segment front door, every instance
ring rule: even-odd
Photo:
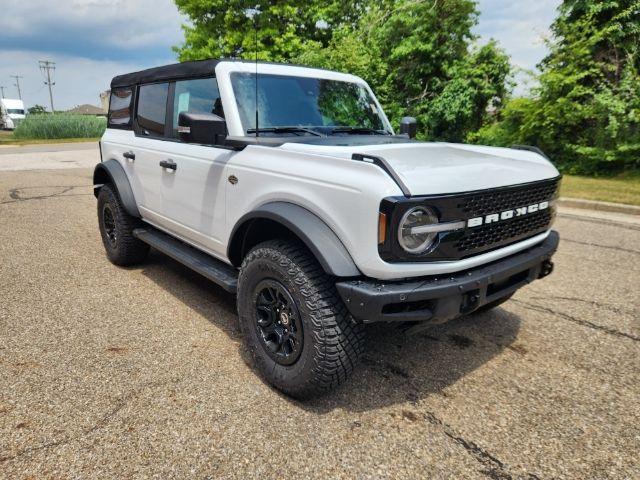
[[[221,237],[224,228],[225,214],[225,177],[224,172],[228,161],[235,152],[217,147],[184,143],[180,141],[177,131],[178,127],[178,117],[181,112],[202,113],[213,113],[223,116],[219,92],[215,78],[202,78],[175,82],[170,89],[169,97],[167,140],[163,147],[165,166],[161,174],[161,211],[163,226],[196,245],[204,248],[215,255],[223,257],[227,254]]]

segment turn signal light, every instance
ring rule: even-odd
[[[378,237],[378,241],[379,245],[384,243],[386,239],[387,229],[387,216],[383,213],[379,213]]]

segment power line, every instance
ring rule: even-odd
[[[52,71],[55,71],[55,62],[50,61],[46,60],[40,60],[39,63],[39,67],[41,71],[46,77],[45,83],[48,87],[49,91],[50,99],[51,112],[54,113],[55,112],[54,107],[52,90],[52,86],[56,83],[52,81],[51,74]]]
[[[19,99],[22,100],[21,91],[19,80],[19,79],[23,78],[23,76],[17,75],[10,75],[10,77],[15,79],[16,83],[13,85],[17,87]]]

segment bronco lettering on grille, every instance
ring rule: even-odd
[[[518,217],[549,208],[549,201],[545,201],[539,203],[500,212],[486,215],[481,217],[476,217],[472,218],[467,221],[467,227],[475,227],[487,224],[494,223]]]

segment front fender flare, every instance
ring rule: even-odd
[[[111,159],[100,163],[95,167],[93,176],[94,194],[97,197],[100,187],[108,182],[113,184],[125,209],[130,216],[141,218],[130,183],[122,165],[116,159]]]
[[[346,248],[337,236],[326,223],[312,212],[300,206],[286,202],[270,202],[244,215],[236,224],[229,238],[228,257],[230,258],[230,249],[240,228],[248,221],[256,219],[266,219],[274,221],[284,226],[296,235],[310,250],[328,274],[340,277],[351,277],[362,276]]]

